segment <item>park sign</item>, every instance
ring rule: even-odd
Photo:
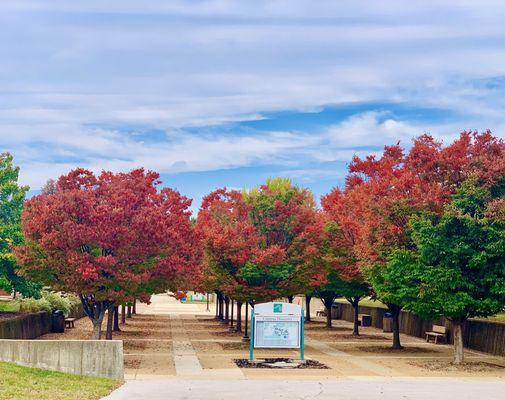
[[[304,360],[304,320],[301,306],[295,304],[278,302],[270,302],[268,303],[256,304],[251,311],[251,327],[250,360],[254,360],[254,348],[277,348],[300,349],[300,358]]]

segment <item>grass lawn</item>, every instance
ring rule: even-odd
[[[0,400],[30,400],[34,399],[39,400],[92,400],[99,399],[107,395],[114,389],[121,384],[117,381],[105,378],[87,377],[19,366],[14,364],[0,362]]]
[[[487,318],[483,318],[481,319],[497,322],[501,322],[505,323],[505,313],[501,313]]]
[[[366,299],[367,298],[363,299],[359,302],[360,307],[361,306],[365,306],[374,307],[387,308],[387,306],[380,302],[381,301]],[[349,304],[347,300],[344,298],[340,298],[336,299],[336,302]]]
[[[15,301],[9,300],[0,300],[0,312],[15,312],[19,311],[19,306]]]

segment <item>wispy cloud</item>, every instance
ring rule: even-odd
[[[349,160],[353,154],[375,151],[385,143],[410,141],[412,137],[427,131],[447,141],[462,129],[494,129],[495,133],[504,137],[505,85],[505,4],[500,1],[367,1],[198,1],[107,1],[20,0],[0,3],[0,130],[1,148],[13,152],[22,168],[22,180],[37,189],[47,179],[78,165],[98,170],[104,168],[118,170],[141,166],[169,173],[274,165],[299,180],[311,181],[341,175],[323,163]],[[276,113],[288,111],[309,112],[346,104],[403,104],[412,110],[411,115],[396,115],[388,110],[369,107],[341,118],[306,127],[267,126],[261,130],[248,127],[243,121],[260,120]],[[448,113],[446,118],[415,117],[415,110],[428,106]]]

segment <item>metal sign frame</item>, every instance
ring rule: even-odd
[[[257,304],[251,311],[251,329],[249,353],[249,360],[254,362],[254,348],[281,348],[300,349],[300,359],[304,361],[304,315],[303,310],[299,305],[300,313],[295,313],[296,309],[293,304],[276,302],[274,303]],[[271,345],[267,346],[257,344],[257,337],[256,328],[258,322],[280,322],[284,321],[289,322],[297,322],[299,331],[297,346],[285,346],[279,345],[275,346]],[[271,304],[271,312],[265,311]],[[261,309],[261,312],[255,313],[255,309]],[[286,313],[283,312],[283,309],[288,309]]]

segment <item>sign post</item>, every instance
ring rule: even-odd
[[[251,311],[251,332],[249,361],[254,361],[254,348],[295,348],[300,350],[300,359],[304,361],[304,318],[301,306],[289,303],[272,302],[268,303],[256,304]]]

